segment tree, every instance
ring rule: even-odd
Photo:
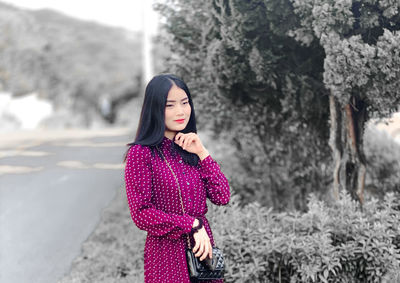
[[[301,18],[301,25],[293,30],[292,35],[305,45],[310,45],[310,38],[318,40],[325,52],[323,80],[326,87],[330,92],[330,145],[332,149],[335,163],[334,169],[333,186],[336,199],[341,188],[349,190],[353,196],[363,202],[366,167],[366,162],[363,150],[363,139],[366,120],[373,116],[385,117],[397,108],[400,101],[400,32],[400,2],[389,0],[352,1],[308,0],[292,0],[295,12]]]
[[[277,208],[304,208],[305,196],[311,191],[325,194],[329,184],[334,180],[334,196],[339,190],[339,185],[352,192],[353,196],[363,200],[363,184],[365,176],[365,162],[362,150],[362,138],[364,125],[369,117],[368,113],[382,115],[390,113],[392,103],[398,103],[398,35],[394,32],[399,24],[397,9],[393,1],[356,1],[306,0],[262,0],[244,1],[234,0],[182,1],[176,0],[157,7],[167,19],[166,28],[170,36],[169,41],[176,58],[169,61],[169,67],[185,79],[200,99],[202,113],[200,117],[213,118],[215,132],[233,139],[246,175],[241,175],[237,182],[244,190],[243,194]],[[333,164],[329,145],[333,150]]]
[[[304,47],[286,33],[298,24],[289,1],[214,1],[170,1],[165,5],[161,5],[157,7],[167,19],[165,26],[171,36],[168,40],[177,58],[169,61],[168,66],[187,81],[198,97],[196,105],[200,104],[202,123],[213,121],[215,132],[233,141],[238,151],[244,174],[239,174],[235,183],[242,189],[241,193],[250,200],[256,200],[279,209],[288,208],[305,208],[306,194],[320,187],[320,182],[327,183],[329,158],[329,152],[323,149],[328,147],[327,119],[328,97],[322,83],[322,64],[325,53],[317,43],[309,47]],[[309,55],[310,50],[314,56]]]

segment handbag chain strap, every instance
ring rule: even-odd
[[[156,147],[157,149],[161,154],[163,158],[163,159],[166,163],[174,177],[178,186],[180,200],[183,213],[184,215],[185,213],[184,207],[182,199],[180,186],[177,178],[169,163],[162,152],[158,147]],[[187,233],[187,236],[188,246],[190,250],[191,248],[190,240],[188,235]]]

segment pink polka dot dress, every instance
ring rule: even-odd
[[[147,231],[147,235],[144,250],[144,273],[145,283],[191,283],[189,276],[186,260],[185,250],[187,246],[187,235],[191,230],[195,217],[201,217],[212,245],[215,245],[211,229],[205,215],[208,210],[206,202],[206,197],[215,205],[227,205],[230,199],[230,190],[228,182],[217,163],[210,155],[199,162],[199,166],[192,166],[184,162],[179,154],[172,155],[170,151],[173,145],[173,141],[164,136],[160,148],[178,179],[181,189],[182,199],[186,214],[183,213],[180,201],[178,187],[175,179],[164,160],[156,154],[152,157],[150,147],[139,145],[132,145],[128,152],[125,169],[125,179],[127,198],[131,216],[133,221],[139,229]],[[191,245],[193,249],[195,243],[194,238],[190,236]],[[220,283],[224,280],[213,280],[208,282]]]

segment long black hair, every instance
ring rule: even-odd
[[[147,85],[145,90],[145,94],[135,139],[135,141],[126,145],[129,146],[125,154],[124,163],[126,160],[127,154],[131,146],[138,144],[150,147],[153,157],[155,151],[155,147],[161,145],[165,134],[165,109],[169,90],[175,85],[185,91],[188,98],[191,109],[191,113],[189,121],[186,127],[180,132],[185,133],[197,133],[195,114],[194,108],[190,92],[185,82],[181,79],[171,74],[159,74],[161,75],[154,76]],[[174,155],[177,153],[181,156],[184,162],[193,166],[198,165],[199,157],[195,154],[188,152],[178,145],[173,140],[171,150],[171,154]],[[160,152],[156,153],[161,157]]]

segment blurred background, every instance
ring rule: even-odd
[[[284,261],[285,253],[291,259],[302,253],[279,250],[279,255],[270,253],[269,239],[279,239],[285,249],[289,240],[281,238],[284,217],[279,213],[308,213],[313,206],[312,197],[335,206],[344,192],[362,208],[369,200],[384,203],[386,193],[398,193],[400,189],[400,35],[400,7],[381,1],[347,1],[344,5],[324,0],[311,1],[168,0],[146,1],[81,1],[9,0],[0,2],[0,282],[111,282],[143,282],[143,250],[145,234],[133,225],[126,202],[123,174],[126,143],[133,142],[146,84],[157,73],[174,73],[186,81],[193,97],[200,137],[229,180],[234,198],[228,208],[210,208],[210,216],[219,226],[216,236],[228,259],[227,282],[267,282],[302,274],[291,282],[305,282],[321,274],[329,278],[323,267],[295,267]],[[235,247],[248,246],[252,239],[259,239],[249,246],[261,253],[254,258]],[[221,211],[233,216],[242,230],[231,230],[231,219],[222,217]],[[275,218],[280,220],[277,230],[261,228]],[[300,231],[316,231],[314,222],[302,221],[310,225]],[[290,265],[289,271],[277,274],[276,263],[282,267]],[[295,228],[292,240],[301,239]],[[249,230],[261,233],[249,237]]]
[[[93,1],[10,1],[1,3],[1,28],[2,32],[1,65],[1,130],[45,128],[67,128],[76,127],[89,128],[122,125],[128,125],[132,100],[140,95],[141,87],[155,73],[154,59],[155,53],[151,39],[157,32],[158,16],[151,8],[151,2],[130,1],[102,2],[93,7]]]

